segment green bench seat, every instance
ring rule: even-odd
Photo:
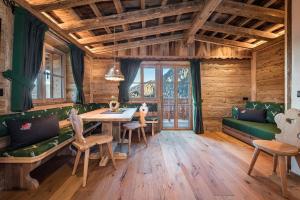
[[[276,124],[270,123],[262,123],[246,121],[239,120],[231,118],[223,118],[223,125],[225,125],[240,131],[251,135],[257,138],[265,139],[266,140],[270,140],[275,139],[275,134],[279,134],[280,132],[280,130],[278,129]]]

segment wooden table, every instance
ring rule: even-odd
[[[118,135],[116,136],[113,135],[113,123],[118,122],[118,123],[123,122],[127,122],[131,121],[137,109],[138,108],[124,108],[125,111],[122,113],[117,113],[105,114],[104,112],[110,111],[109,110],[109,108],[102,108],[104,109],[99,109],[89,112],[80,115],[83,120],[84,121],[89,122],[94,121],[98,121],[102,122],[102,133],[110,134],[110,135],[114,136],[114,149],[120,141],[120,131],[119,129],[118,131]],[[115,159],[124,159],[128,158],[126,153],[118,152],[114,151],[114,155]],[[106,161],[105,160],[109,159],[106,156],[105,158],[101,160],[102,165],[105,165]],[[120,129],[120,125],[119,128]]]
[[[292,145],[273,140],[274,141],[264,140],[255,140],[254,139],[253,144],[255,146],[255,150],[253,156],[248,172],[248,175],[250,175],[257,159],[260,152],[262,150],[269,153],[273,155],[273,172],[276,173],[277,164],[277,160],[279,160],[279,166],[281,181],[282,188],[282,192],[284,197],[287,197],[288,190],[287,189],[287,180],[286,176],[287,170],[287,157],[296,156],[299,154],[299,149],[296,147]]]

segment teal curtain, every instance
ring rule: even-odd
[[[79,104],[84,104],[85,102],[84,92],[83,90],[84,72],[84,51],[79,48],[73,44],[70,44],[69,46],[71,54],[71,59],[72,69],[74,80],[77,90],[76,99],[76,103]]]
[[[125,78],[125,80],[120,82],[119,89],[119,102],[124,103],[128,102],[129,100],[129,89],[135,78],[140,67],[140,65],[142,61],[137,59],[121,59],[120,62],[120,69]]]
[[[33,108],[32,97],[32,90],[34,87],[34,82],[38,75],[40,68],[42,60],[44,39],[45,33],[48,29],[48,27],[34,16],[24,9],[20,7],[16,7],[15,9],[14,32],[13,51],[12,70],[8,70],[3,72],[3,76],[11,81],[11,111],[15,112],[19,112],[28,110]]]
[[[202,112],[202,108],[201,89],[201,81],[200,64],[200,60],[196,59],[190,61],[191,76],[192,84],[192,88],[193,108],[193,131],[197,134],[201,134],[204,132],[203,127]]]

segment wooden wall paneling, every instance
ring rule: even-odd
[[[93,62],[93,71],[92,78],[93,82],[92,85],[92,89],[93,101],[97,103],[108,103],[111,98],[111,96],[115,96],[118,97],[118,91],[119,93],[118,87],[119,83],[105,80],[104,76],[107,71],[109,67],[113,62],[113,60],[111,59],[104,59],[106,60],[100,59],[94,59]]]
[[[256,83],[257,89],[256,88],[257,95],[256,93],[257,98],[256,99],[260,101],[265,101],[278,102],[283,103],[285,100],[285,87],[284,72],[285,60],[284,39],[278,43],[265,48],[263,50],[257,51],[256,72]]]
[[[0,70],[1,72],[11,68],[12,66],[12,60],[13,38],[13,22],[14,16],[9,8],[1,1],[0,4],[0,21],[1,25],[0,26],[1,30],[0,37],[0,61],[1,65],[0,66]],[[1,89],[2,87],[4,95],[0,97],[0,114],[4,114],[5,113],[10,112],[10,81],[4,78],[1,73],[0,78],[0,87]]]
[[[204,130],[209,131],[221,130],[221,121],[223,117],[231,117],[231,109],[233,105],[239,106],[243,106],[245,102],[243,101],[243,97],[250,97],[251,93],[251,60],[243,60],[229,59],[227,60],[206,60],[201,64],[202,88],[202,97],[203,101],[202,106],[203,112]]]
[[[251,65],[251,101],[255,101],[256,99],[256,71],[257,57],[256,59],[257,55],[257,52],[253,52],[252,54]]]

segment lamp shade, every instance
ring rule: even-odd
[[[111,66],[110,67],[108,71],[105,75],[105,79],[107,80],[114,81],[122,81],[124,80],[124,76],[121,72],[119,68],[114,64]]]

